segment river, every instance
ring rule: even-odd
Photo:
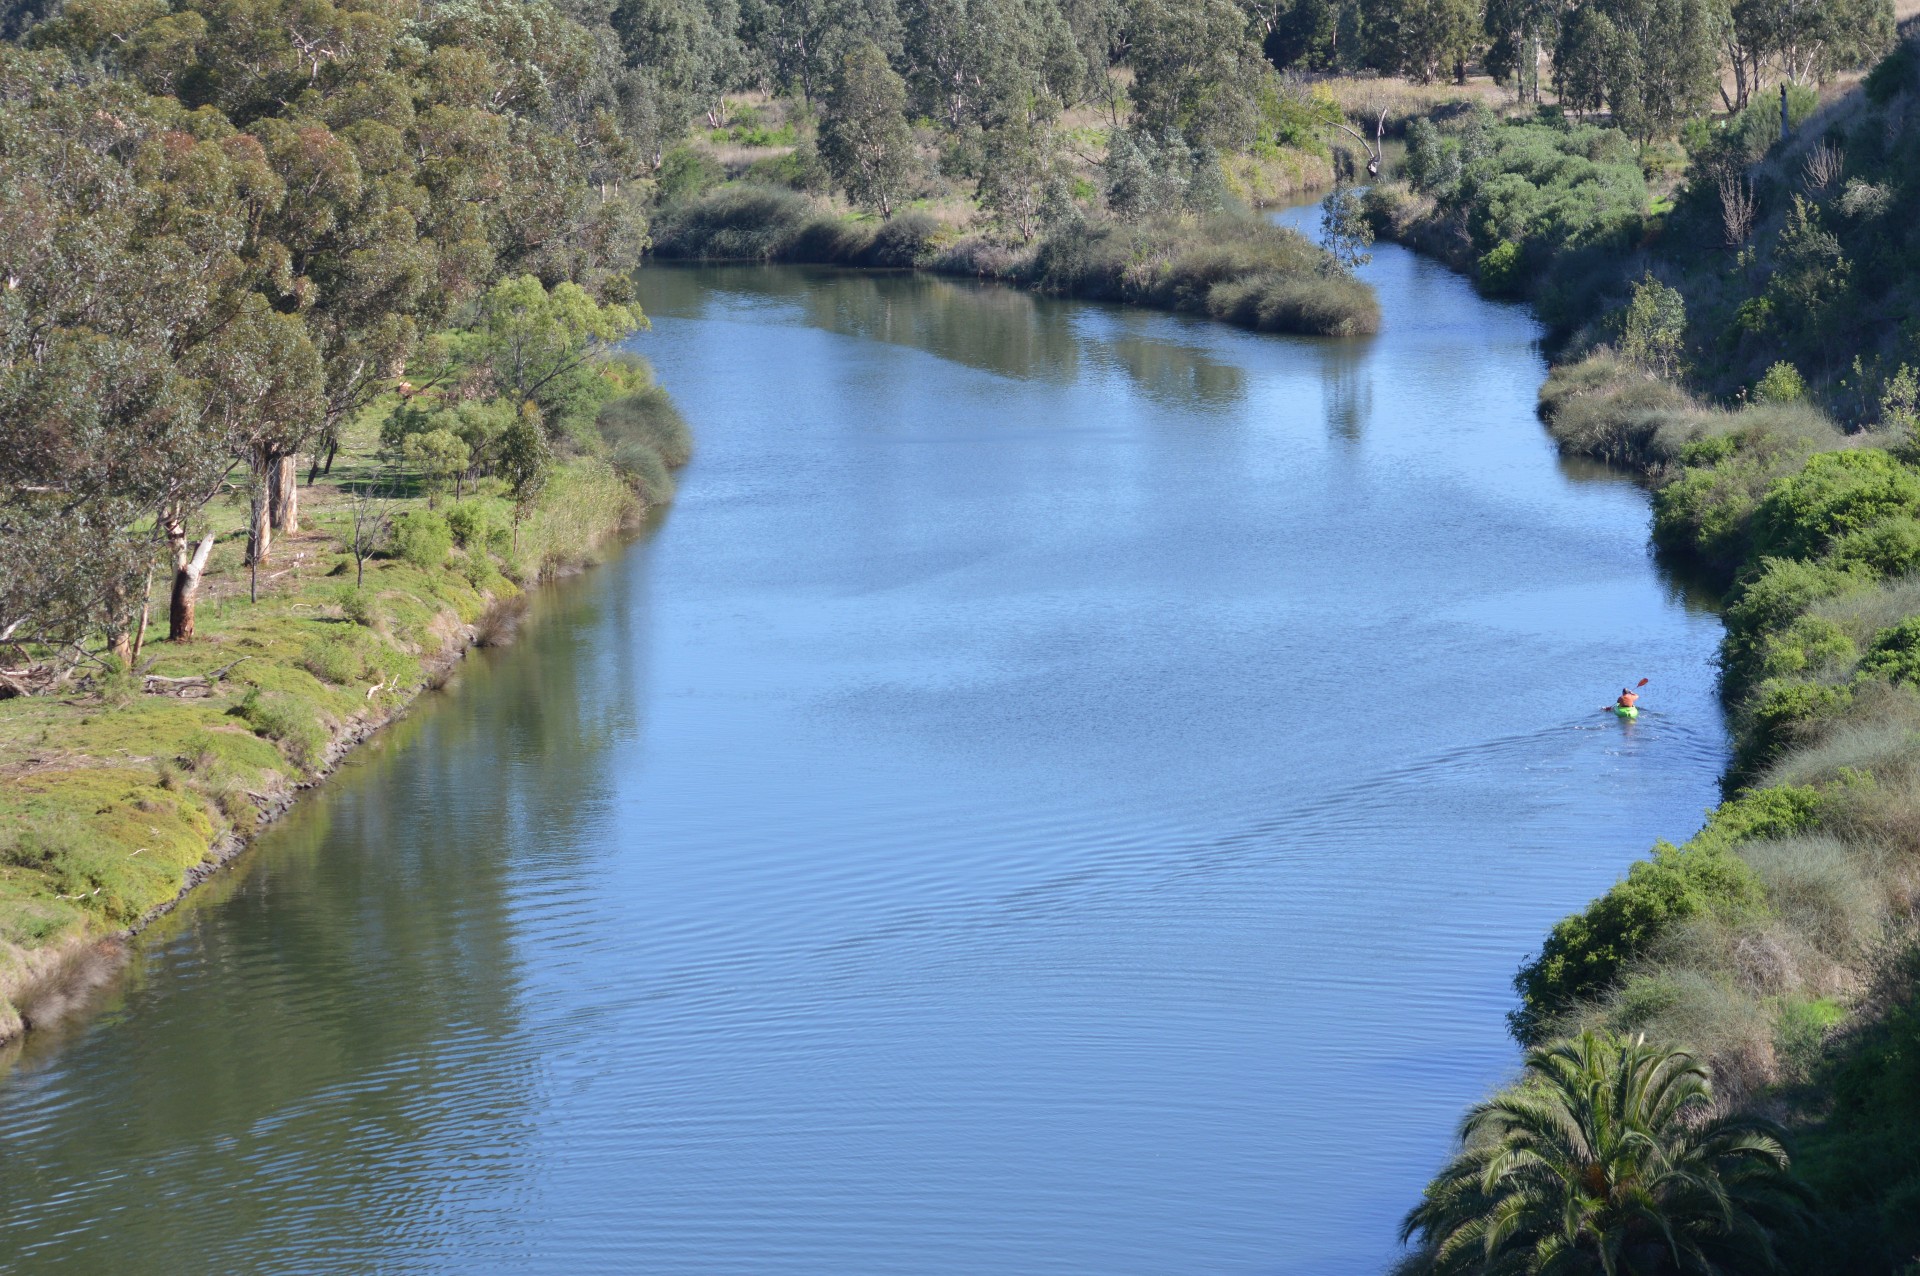
[[[1513,1072],[1508,979],[1554,918],[1601,890],[1657,837],[1684,837],[1714,800],[1726,744],[1712,679],[1719,623],[1649,559],[1645,493],[1616,475],[1558,460],[1531,410],[1544,371],[1533,320],[1407,252],[1384,246],[1368,269],[1387,319],[1377,339],[1314,342],[932,278],[778,268],[649,269],[641,283],[654,330],[638,339],[694,425],[700,450],[669,516],[605,566],[547,591],[520,646],[479,656],[136,947],[128,970],[85,1018],[31,1039],[0,1084],[0,1265],[9,1271],[730,1273],[769,1276],[1376,1273],[1464,1107]],[[1650,713],[1625,727],[1597,709],[1643,675]]]

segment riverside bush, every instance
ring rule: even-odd
[[[691,433],[671,398],[660,386],[649,386],[642,390],[610,401],[601,410],[597,422],[604,441],[616,450],[627,443],[642,446],[652,451],[669,467],[684,465],[691,458],[692,444]]]
[[[1861,449],[1812,455],[1799,473],[1781,478],[1766,493],[1752,519],[1756,554],[1806,558],[1825,549],[1840,537],[1865,529],[1887,518],[1920,515],[1920,476],[1882,449]]]
[[[1522,1044],[1536,1044],[1554,1020],[1581,1000],[1593,998],[1613,984],[1629,961],[1645,952],[1654,939],[1675,923],[1699,915],[1727,915],[1760,909],[1763,899],[1759,882],[1745,862],[1723,845],[1708,843],[1677,847],[1663,842],[1656,845],[1652,858],[1634,864],[1625,878],[1581,912],[1565,918],[1552,929],[1539,954],[1523,965],[1513,982],[1523,1004],[1508,1016],[1511,1031]]]
[[[393,519],[391,539],[395,556],[408,563],[424,570],[434,570],[444,564],[453,544],[453,533],[447,520],[435,512],[417,510],[399,514]]]
[[[1891,681],[1920,686],[1920,616],[1915,616],[1876,634],[1869,649],[1858,665],[1861,675],[1883,677]]]
[[[233,709],[234,714],[242,718],[256,733],[276,742],[287,760],[301,771],[311,771],[321,761],[327,736],[312,708],[286,693],[264,691],[254,686]]]

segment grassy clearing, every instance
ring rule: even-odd
[[[391,715],[433,681],[435,668],[473,639],[509,635],[521,592],[543,578],[591,561],[607,538],[672,493],[670,469],[689,458],[689,436],[670,400],[649,379],[606,404],[597,420],[602,443],[564,453],[521,518],[498,480],[482,479],[457,501],[431,498],[380,460],[380,426],[398,400],[380,405],[355,425],[330,475],[302,489],[302,530],[283,537],[252,588],[243,563],[247,511],[239,498],[212,511],[219,540],[201,595],[197,640],[187,645],[150,641],[139,658],[140,674],[111,672],[74,680],[53,694],[0,701],[0,1040],[20,1027],[20,1010],[11,1003],[47,968],[47,953],[135,925],[177,896],[190,871],[222,843],[249,837],[265,813],[279,809],[292,787],[324,771],[338,750]],[[357,589],[350,541],[353,493],[376,490],[377,516],[392,525]]]

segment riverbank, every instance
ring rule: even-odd
[[[1808,92],[1792,101],[1793,137],[1778,141],[1779,109],[1766,103],[1691,135],[1664,175],[1619,132],[1566,122],[1471,119],[1415,128],[1404,178],[1371,193],[1375,228],[1468,272],[1485,292],[1530,299],[1553,329],[1557,363],[1541,394],[1541,417],[1561,449],[1630,469],[1652,490],[1656,547],[1717,581],[1727,603],[1721,684],[1736,742],[1724,803],[1685,844],[1662,844],[1607,893],[1559,923],[1517,975],[1513,1035],[1527,1045],[1598,1027],[1689,1047],[1711,1064],[1721,1105],[1785,1118],[1799,1133],[1802,1172],[1821,1197],[1821,1225],[1792,1252],[1796,1271],[1895,1271],[1920,1247],[1910,1203],[1920,1186],[1912,1064],[1900,1052],[1920,981],[1914,955],[1920,920],[1920,456],[1902,326],[1914,288],[1897,252],[1902,230],[1887,217],[1920,178],[1920,140],[1903,123],[1919,85],[1905,44],[1858,88],[1822,103]]]
[[[659,216],[652,251],[666,260],[771,262],[906,269],[996,281],[1050,295],[1201,314],[1257,331],[1340,337],[1368,335],[1379,331],[1380,307],[1370,288],[1338,267],[1328,252],[1299,234],[1252,217],[1223,214],[1209,218],[1160,218],[1137,222],[1075,220],[1023,245],[965,231],[924,214],[905,213],[886,220],[851,219],[798,192],[763,186],[729,184]]]
[[[111,966],[114,951],[240,852],[353,749],[443,682],[470,646],[508,643],[533,588],[595,560],[603,545],[672,495],[667,469],[687,459],[686,429],[638,361],[622,361],[617,379],[623,392],[600,409],[597,434],[579,437],[553,462],[535,497],[516,501],[500,480],[484,478],[445,497],[382,455],[382,429],[404,401],[397,393],[357,420],[325,477],[309,476],[296,529],[278,536],[272,557],[254,573],[244,564],[248,514],[241,497],[213,509],[214,548],[201,587],[196,638],[190,643],[151,642],[127,668],[112,661],[72,667],[58,682],[0,701],[0,1043],[57,1017]]]

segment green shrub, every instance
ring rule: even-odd
[[[663,211],[654,228],[654,250],[660,257],[714,260],[772,260],[784,245],[790,243],[813,216],[813,204],[797,191],[764,186],[727,185],[686,206]]]
[[[662,158],[656,177],[659,200],[663,206],[680,205],[696,199],[725,180],[725,172],[715,160],[704,152],[683,146],[669,151]]]
[[[1726,613],[1727,635],[1723,641],[1721,659],[1729,689],[1735,693],[1763,676],[1767,640],[1786,628],[1816,602],[1840,596],[1870,585],[1872,580],[1857,569],[1818,564],[1799,559],[1764,558],[1760,573],[1739,586]]]
[[[1853,696],[1846,687],[1786,678],[1770,678],[1760,683],[1743,707],[1734,768],[1737,774],[1745,775],[1773,760],[1784,747],[1806,740],[1816,727],[1837,718],[1849,705]]]
[[[454,505],[446,511],[444,517],[454,544],[465,550],[486,544],[490,533],[497,520],[493,519],[489,510],[473,501],[466,501]]]
[[[1867,527],[1840,537],[1834,542],[1829,557],[1831,561],[1844,565],[1856,565],[1881,576],[1900,577],[1920,570],[1920,519],[1902,516],[1881,520]]]
[[[1519,244],[1511,240],[1504,240],[1479,258],[1477,272],[1479,284],[1486,293],[1496,296],[1517,296],[1523,291],[1522,250]]]
[[[1555,1017],[1612,986],[1627,962],[1643,953],[1667,928],[1684,919],[1702,915],[1735,915],[1760,909],[1763,900],[1758,880],[1743,860],[1722,847],[1710,845],[1679,848],[1663,842],[1656,845],[1652,858],[1634,864],[1624,879],[1580,912],[1557,922],[1538,955],[1523,965],[1513,982],[1523,1004],[1508,1016],[1512,1032],[1523,1045],[1537,1042]]]
[[[1920,685],[1920,617],[1913,617],[1895,626],[1883,630],[1876,634],[1867,652],[1860,661],[1859,669],[1860,675],[1883,677],[1890,681]]]
[[[348,586],[341,590],[338,596],[338,602],[343,618],[354,624],[365,627],[374,626],[376,619],[372,598],[363,588]]]
[[[762,158],[753,162],[744,175],[744,182],[758,185],[784,187],[811,193],[824,193],[831,188],[831,177],[812,145],[801,145],[784,154]]]
[[[327,735],[312,708],[284,693],[263,692],[257,687],[252,687],[232,711],[248,723],[256,733],[276,742],[289,762],[302,771],[312,771],[323,758]]]
[[[504,579],[490,556],[486,552],[477,550],[462,560],[460,564],[461,574],[474,589],[483,593],[493,591]]]
[[[310,672],[324,681],[343,686],[350,684],[360,679],[364,665],[357,643],[342,637],[322,637],[309,642],[304,651],[301,663]]]
[[[1810,785],[1772,785],[1751,789],[1723,803],[1710,813],[1706,826],[1687,844],[1691,848],[1728,849],[1751,840],[1792,836],[1815,825],[1825,802],[1819,790]]]
[[[1792,403],[1807,400],[1808,392],[1804,379],[1794,365],[1784,360],[1771,365],[1755,387],[1754,399],[1762,403]]]
[[[1855,645],[1836,623],[1823,617],[1804,615],[1795,619],[1786,629],[1764,634],[1760,643],[1760,673],[1764,678],[1791,674],[1817,673],[1827,668],[1851,664],[1858,654]]]
[[[425,570],[435,570],[444,564],[453,544],[453,535],[446,519],[434,512],[416,510],[400,514],[393,519],[392,542],[394,555],[412,565]]]
[[[1794,1075],[1803,1076],[1816,1067],[1825,1038],[1845,1017],[1845,1009],[1830,999],[1788,1000],[1777,1008],[1775,1023],[1775,1050]]]
[[[1800,473],[1781,478],[1768,490],[1754,516],[1755,549],[1758,554],[1805,558],[1826,549],[1833,541],[1887,519],[1920,515],[1920,476],[1882,449],[1862,449],[1815,454]]]
[[[614,453],[616,466],[620,449],[626,446],[640,447],[650,451],[667,467],[684,465],[691,457],[692,443],[690,431],[668,394],[660,386],[648,386],[631,394],[611,400],[599,411],[598,424],[602,436]]]

